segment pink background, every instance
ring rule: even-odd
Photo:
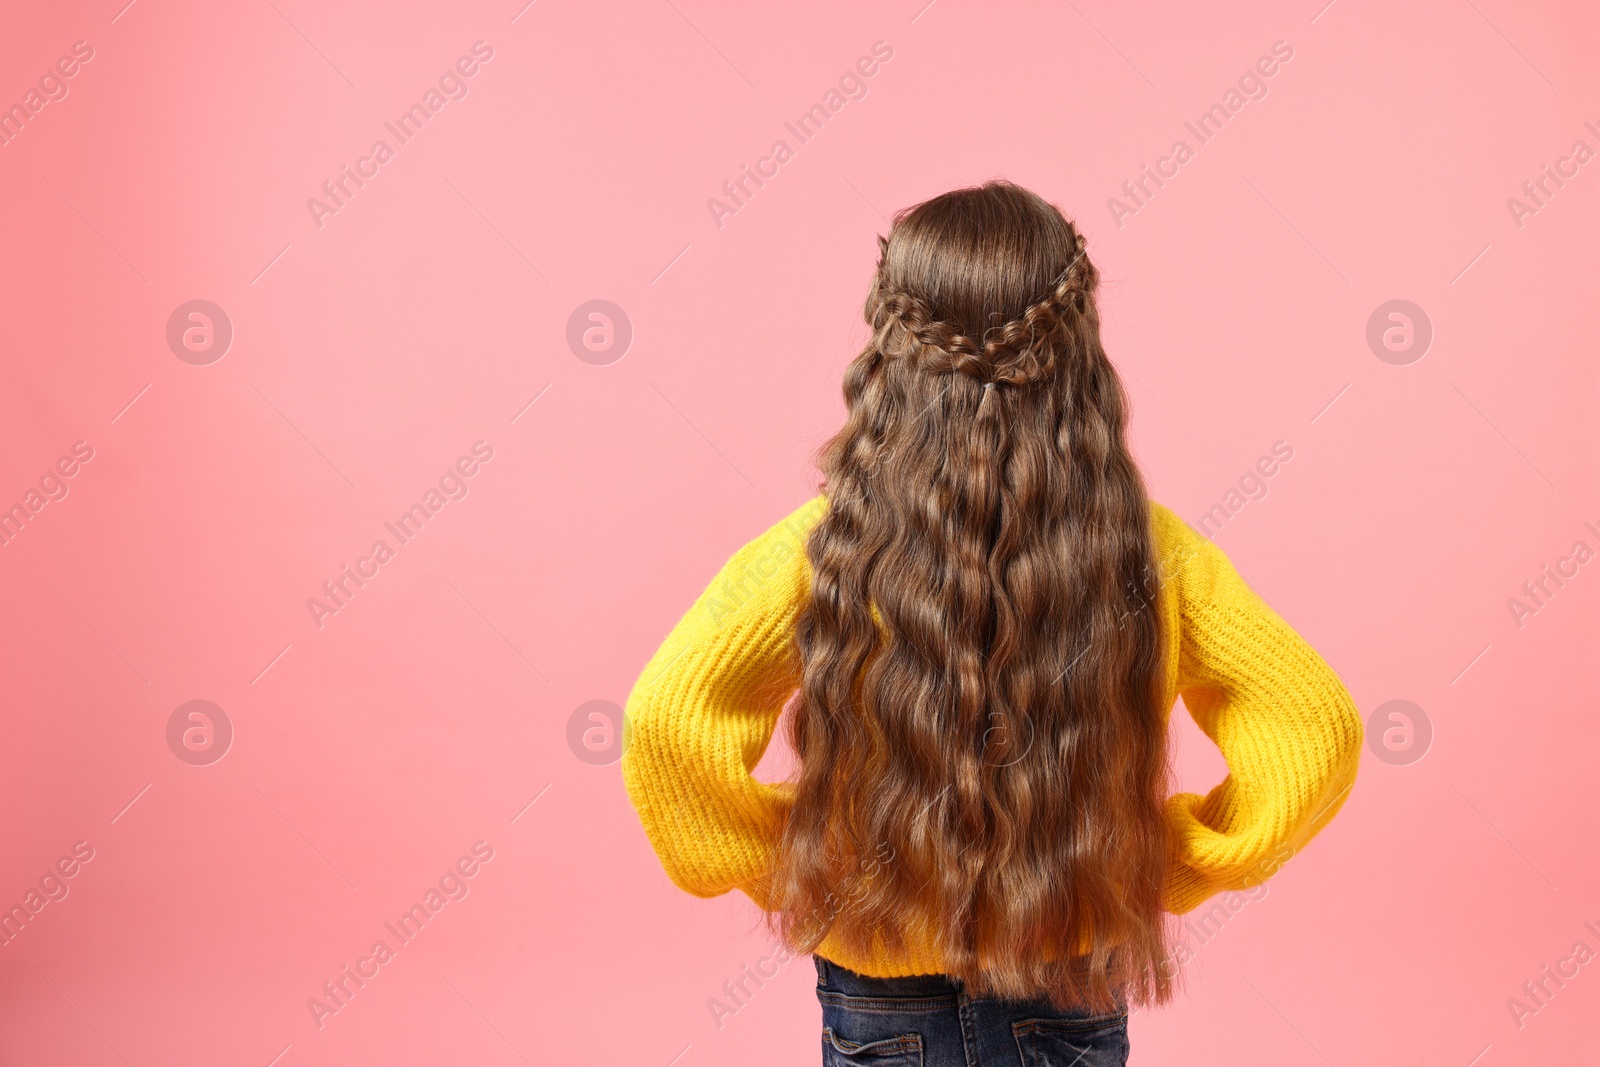
[[[1600,563],[1590,562],[1519,628],[1506,602],[1581,539],[1600,550],[1594,313],[1600,162],[1589,162],[1520,227],[1505,202],[1600,124],[1593,8],[1505,2],[1168,5],[811,4],[479,2],[342,9],[298,0],[10,5],[0,43],[0,103],[18,102],[81,39],[95,54],[1,151],[0,506],[15,503],[80,439],[95,455],[0,553],[6,722],[0,795],[0,906],[18,903],[79,840],[95,855],[0,953],[0,1062],[82,1064],[604,1063],[667,1066],[817,1063],[819,1019],[809,961],[798,959],[718,1027],[706,1002],[770,949],[743,895],[696,901],[669,885],[611,765],[588,765],[567,744],[568,718],[588,700],[622,701],[650,653],[728,555],[812,494],[811,453],[840,422],[839,374],[865,338],[859,308],[887,213],[953,187],[1007,175],[1077,218],[1103,273],[1106,340],[1133,398],[1133,440],[1155,496],[1195,523],[1280,439],[1295,454],[1216,537],[1242,572],[1344,676],[1365,714],[1396,698],[1422,707],[1434,737],[1421,761],[1391,765],[1369,752],[1344,813],[1198,950],[1183,1000],[1132,1020],[1135,1064],[1548,1064],[1595,1057],[1600,963],[1590,963],[1520,1028],[1506,1002],[1600,926],[1595,769]],[[306,1004],[478,840],[495,851],[455,900],[320,1029]],[[480,39],[494,57],[320,229],[305,204]],[[494,458],[320,630],[306,605],[480,439]],[[1157,158],[1277,40],[1294,50],[1255,99],[1120,228],[1106,202]],[[191,366],[166,346],[167,318],[191,298],[220,304],[236,333],[221,361]],[[167,747],[168,716],[194,698],[219,704],[236,732],[223,760],[194,767]],[[1397,297],[1424,308],[1435,338],[1420,361],[1381,362],[1364,339],[1373,309]],[[593,298],[623,307],[635,334],[622,359],[594,366],[567,347],[568,315]],[[809,145],[784,130],[878,40],[894,54]],[[781,137],[795,156],[719,229],[705,203]],[[1224,767],[1180,709],[1176,737],[1187,787],[1208,789]]]

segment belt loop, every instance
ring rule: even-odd
[[[819,985],[827,985],[827,980],[826,962],[821,956],[813,954],[813,959],[817,973]]]

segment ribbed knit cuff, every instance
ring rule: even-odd
[[[763,911],[770,911],[774,910],[771,905],[773,893],[772,884],[772,874],[769,872],[743,881],[738,887]]]
[[[1209,881],[1192,868],[1178,866],[1170,871],[1163,899],[1163,909],[1175,914],[1182,914],[1193,910],[1206,900],[1222,891],[1221,887]]]

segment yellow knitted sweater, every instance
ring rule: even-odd
[[[1165,708],[1182,695],[1188,711],[1225,757],[1230,773],[1207,794],[1177,793],[1166,805],[1174,843],[1163,902],[1171,912],[1186,913],[1217,892],[1259,885],[1311,839],[1342,805],[1355,779],[1363,738],[1362,720],[1348,692],[1325,661],[1243,581],[1223,553],[1164,506],[1151,502],[1152,532],[1161,575],[1159,607],[1168,644]],[[812,584],[804,540],[828,504],[817,495],[735,553],[654,654],[626,701],[622,778],[648,838],[673,882],[695,896],[712,897],[738,887],[764,908],[771,864],[792,797],[791,785],[758,781],[751,773],[767,748],[779,712],[800,683],[786,665],[786,649]],[[816,953],[861,974],[885,977],[941,973],[939,953],[930,939],[899,956],[851,954],[829,937]]]

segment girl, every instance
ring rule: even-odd
[[[785,952],[814,954],[825,1065],[1124,1064],[1128,1006],[1169,1001],[1176,971],[1171,920],[1220,892],[1259,885],[1338,812],[1355,778],[1364,730],[1349,694],[1322,658],[1245,584],[1224,554],[1147,494],[1125,440],[1126,396],[1100,342],[1095,269],[1074,226],[1036,194],[1003,181],[941,195],[895,217],[864,305],[872,337],[845,373],[846,424],[820,453],[820,493],[737,552],[665,640],[627,700],[622,776],[648,837],[674,883],[700,897],[742,888],[764,911]],[[1167,721],[1177,696],[1228,761],[1229,775],[1205,796],[1171,791]],[[792,695],[793,780],[767,784],[751,775]]]

